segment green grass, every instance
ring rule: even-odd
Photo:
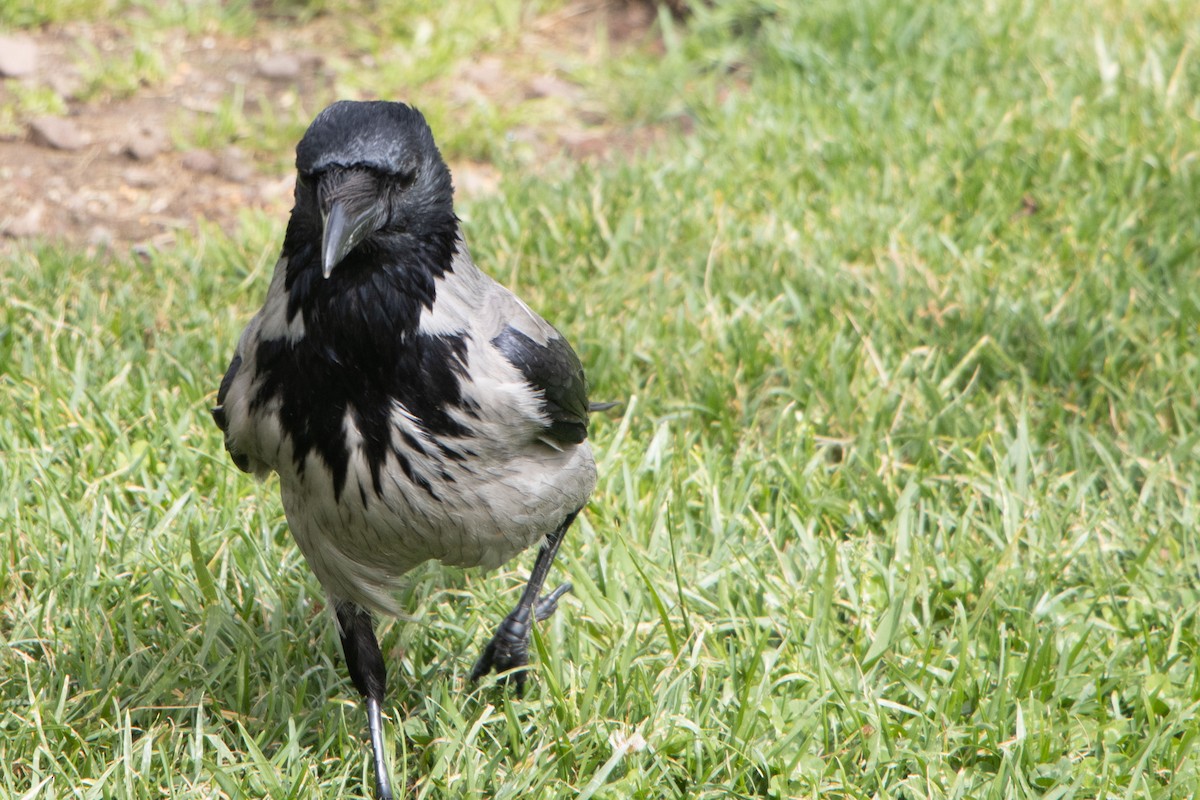
[[[76,42],[81,56],[77,63],[82,87],[78,94],[80,100],[93,102],[103,100],[108,101],[130,97],[144,86],[158,86],[167,76],[167,58],[162,51],[163,43],[155,40],[151,32],[137,31],[131,34],[130,51],[116,58],[110,54],[101,52],[95,45],[84,38],[78,38]]]
[[[11,138],[18,138],[25,135],[24,121],[43,115],[63,115],[67,109],[64,101],[58,94],[48,87],[15,83],[7,90],[5,100],[0,100],[0,136]]]
[[[460,208],[477,260],[565,330],[584,356],[597,398],[626,400],[624,414],[594,420],[601,484],[555,569],[577,589],[537,638],[535,683],[524,700],[464,680],[479,646],[514,599],[532,556],[490,575],[423,568],[402,599],[414,618],[389,624],[381,639],[391,667],[388,734],[396,779],[413,797],[664,798],[1189,798],[1200,792],[1200,658],[1198,512],[1200,288],[1195,272],[1200,230],[1200,31],[1183,4],[1167,2],[814,2],[786,5],[729,0],[672,29],[662,58],[612,65],[629,114],[690,113],[695,134],[621,167],[575,169],[558,180],[508,173],[500,197]],[[202,230],[168,254],[103,262],[57,248],[18,250],[0,272],[0,453],[0,795],[15,797],[359,797],[371,781],[364,725],[320,591],[287,534],[273,483],[256,486],[229,465],[206,411],[239,329],[261,300],[284,220],[248,217],[239,231]],[[732,67],[749,85],[722,98]]]

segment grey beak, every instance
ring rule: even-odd
[[[374,202],[358,204],[348,199],[337,199],[332,202],[327,212],[323,213],[322,266],[324,276],[327,280],[335,267],[379,225],[379,210]]]

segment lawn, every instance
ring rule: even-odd
[[[386,710],[394,779],[412,798],[1190,798],[1200,793],[1200,544],[1196,536],[1200,484],[1200,16],[1172,0],[806,0],[726,0],[697,6],[686,23],[660,13],[662,53],[632,50],[575,76],[631,125],[688,119],[649,149],[606,161],[538,170],[491,141],[512,119],[496,114],[467,131],[431,96],[435,134],[500,167],[500,192],[459,205],[476,260],[569,335],[587,366],[595,399],[624,401],[620,411],[593,419],[601,482],[551,575],[575,583],[559,614],[536,632],[533,681],[524,699],[465,680],[479,648],[518,595],[533,553],[493,573],[419,569],[401,600],[411,615],[381,629],[392,681]],[[199,224],[171,250],[92,256],[71,245],[8,245],[0,273],[0,796],[18,798],[361,797],[372,783],[365,725],[321,591],[288,535],[274,482],[258,485],[232,467],[207,412],[240,328],[260,304],[286,220],[248,212],[237,230]],[[256,4],[196,4],[245,34],[304,15],[384,14],[377,5],[280,3],[281,13],[255,18]],[[469,13],[433,18],[458,33],[429,58],[469,54],[482,35]],[[341,86],[434,79],[355,59]],[[62,0],[0,20],[39,25],[96,5]],[[438,24],[373,30],[376,36],[439,40]],[[512,0],[495,12],[519,28],[522,7]],[[188,25],[166,13],[149,25]],[[379,48],[365,33],[349,46]]]

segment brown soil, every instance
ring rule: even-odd
[[[76,150],[55,149],[27,123],[24,134],[0,142],[0,234],[0,248],[16,240],[51,239],[98,250],[172,246],[181,230],[194,229],[201,218],[228,229],[245,209],[264,209],[282,219],[291,205],[290,153],[272,157],[248,146],[203,150],[187,139],[199,120],[212,119],[231,96],[243,96],[245,110],[267,108],[283,117],[334,98],[334,74],[324,58],[332,31],[319,19],[304,26],[270,31],[255,40],[170,33],[161,44],[171,74],[120,99],[71,100],[83,89],[73,65],[78,63],[81,43],[89,43],[97,57],[127,63],[133,48],[114,28],[77,24],[25,34],[37,43],[37,70],[32,76],[0,80],[0,100],[19,86],[49,88],[68,101],[68,119],[86,142]],[[493,103],[554,95],[567,112],[550,124],[512,132],[534,149],[533,163],[549,164],[566,159],[603,159],[630,153],[664,137],[674,125],[632,128],[609,124],[598,101],[557,73],[555,66],[603,41],[609,53],[623,47],[661,48],[652,31],[656,10],[645,3],[582,1],[533,22],[514,48],[465,62],[448,76],[418,90],[484,94]],[[477,196],[495,189],[498,174],[493,164],[451,163],[460,196]],[[522,70],[508,70],[509,62],[521,62]]]

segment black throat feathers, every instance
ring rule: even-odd
[[[427,480],[414,472],[407,454],[426,450],[412,435],[398,433],[393,421],[398,403],[432,437],[462,437],[469,432],[449,412],[456,408],[465,409],[460,383],[467,374],[467,341],[465,335],[420,333],[419,322],[423,309],[433,308],[439,279],[449,272],[458,240],[456,225],[440,235],[384,237],[352,251],[327,279],[322,275],[319,252],[310,233],[293,238],[290,224],[283,255],[288,258],[286,282],[289,321],[302,314],[305,335],[293,341],[285,337],[261,342],[256,353],[257,367],[265,377],[252,403],[258,406],[279,398],[282,430],[292,441],[297,469],[303,472],[306,456],[315,451],[330,469],[338,498],[345,488],[350,454],[347,442],[347,420],[358,430],[376,494],[381,493],[381,471],[391,454],[411,480],[432,493]]]

